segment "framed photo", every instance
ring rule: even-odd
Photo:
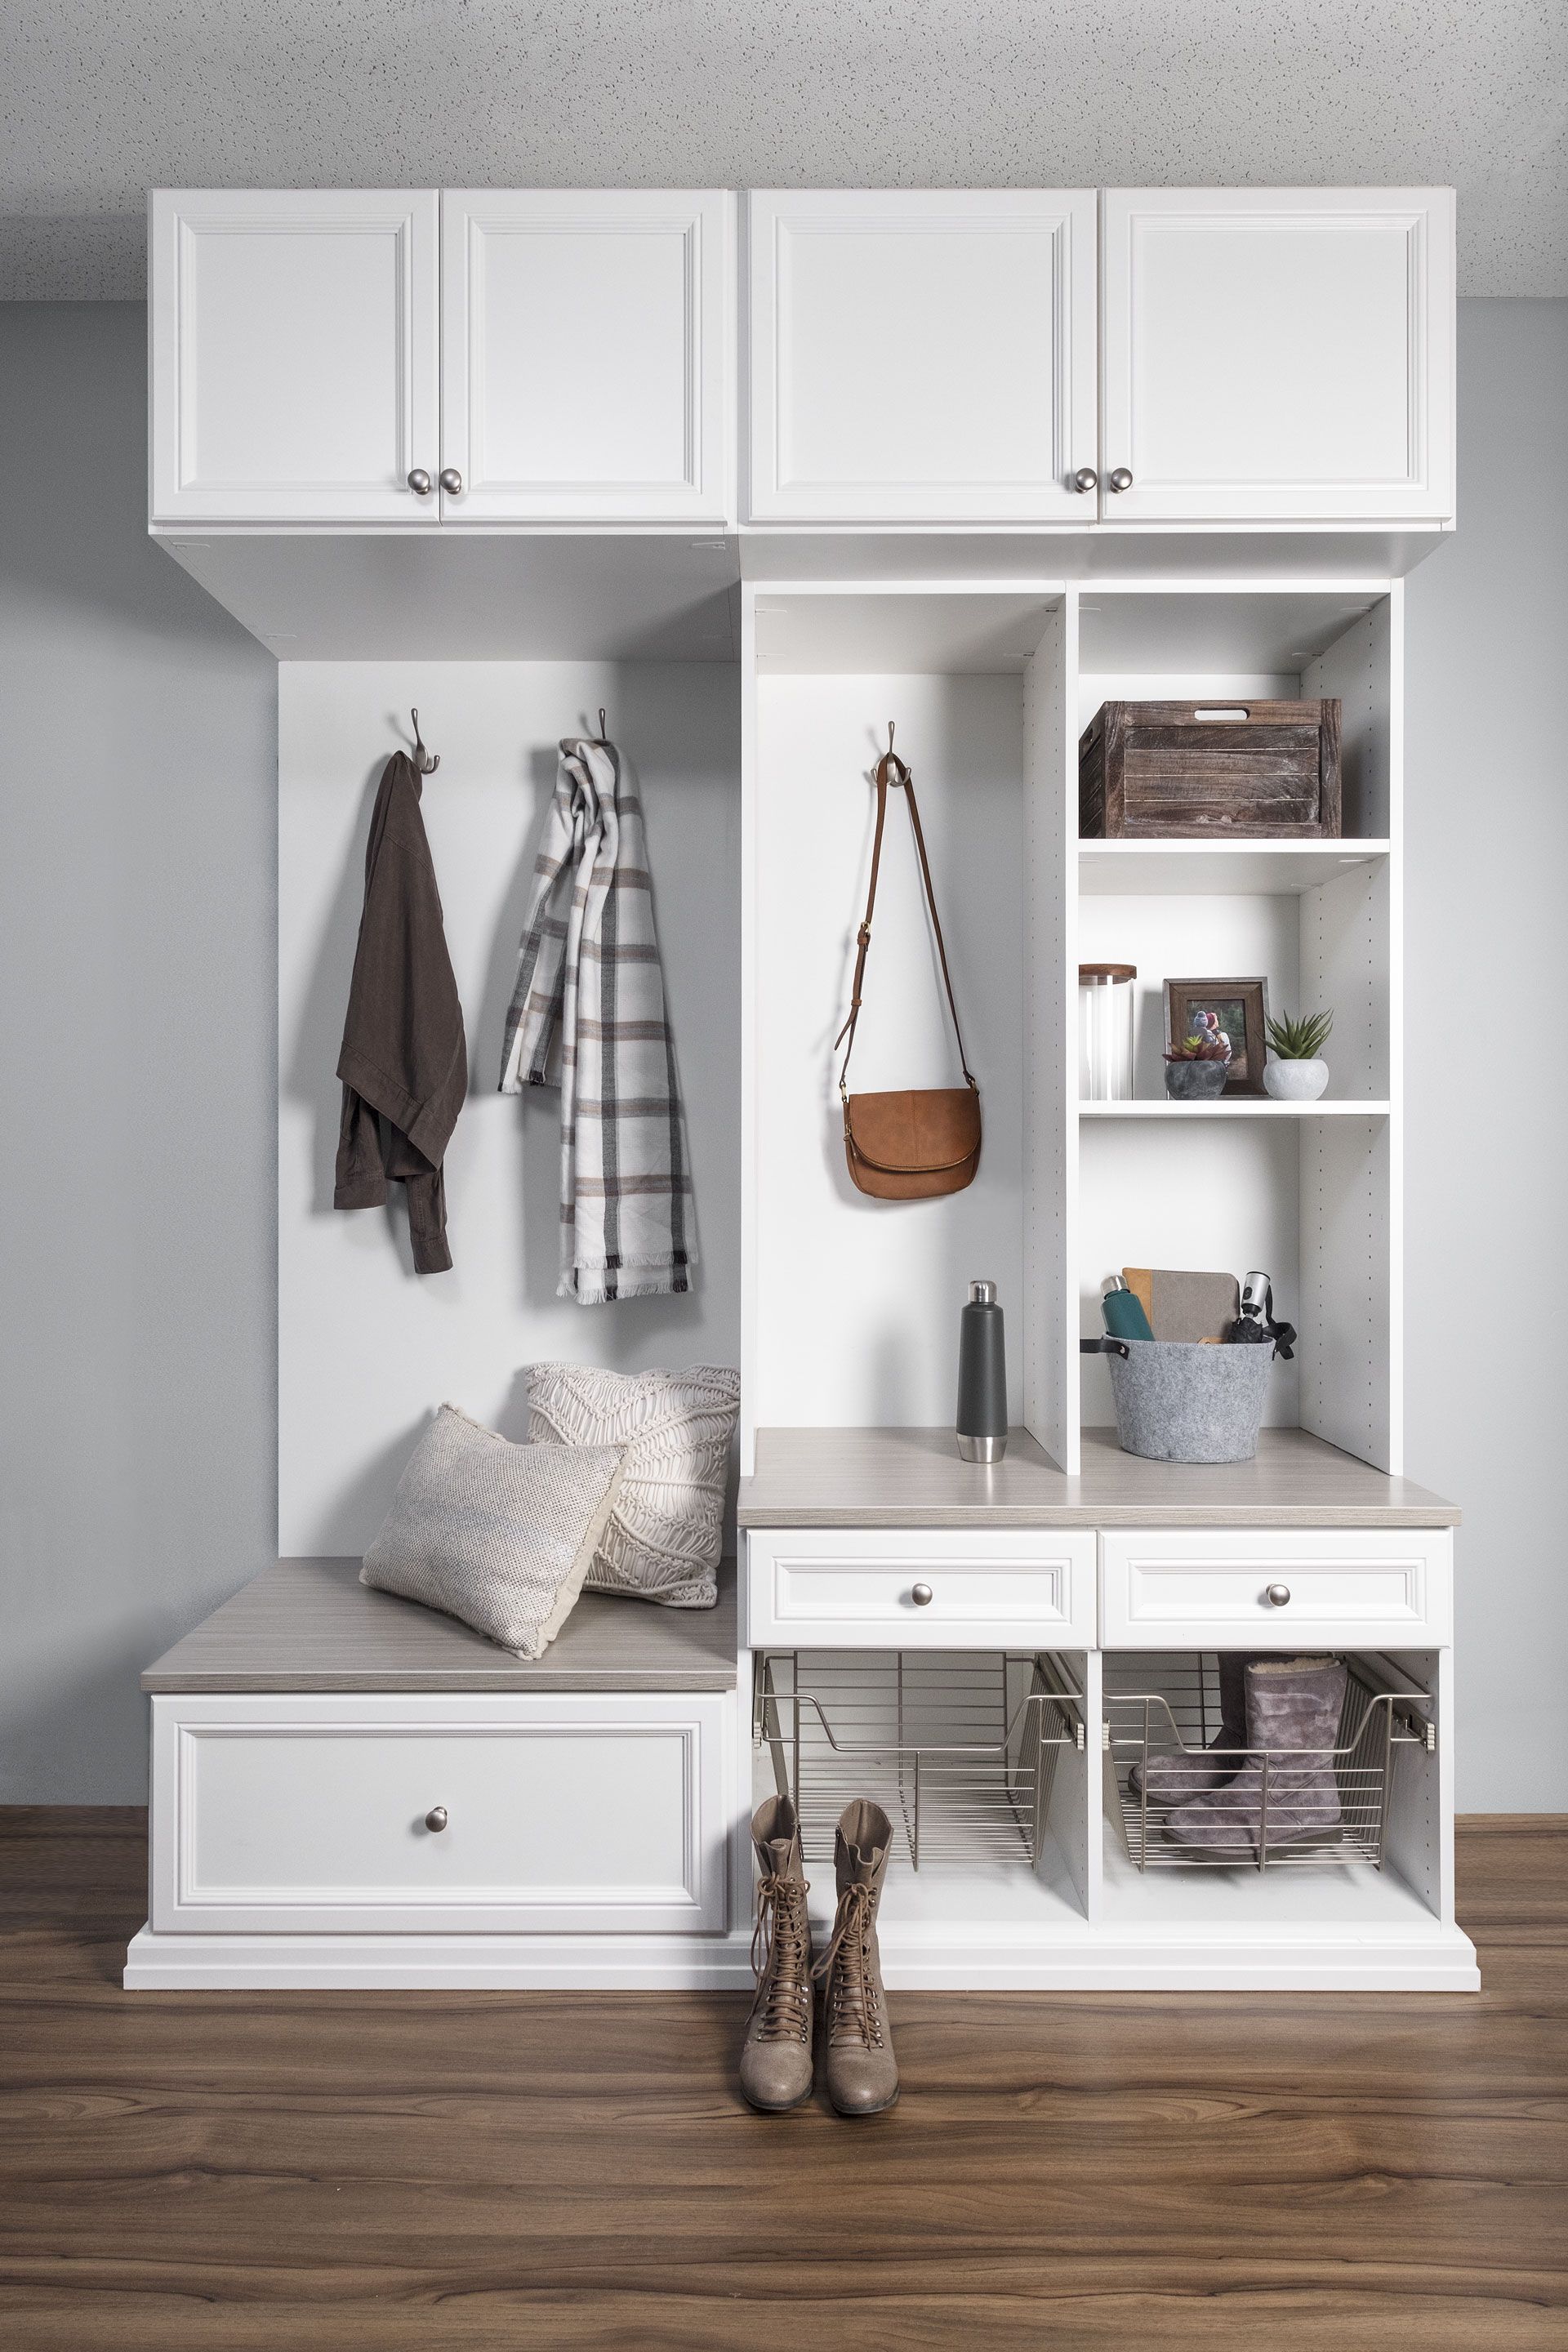
[[[1267,981],[1260,977],[1238,979],[1167,979],[1164,983],[1166,1043],[1170,1046],[1215,1025],[1228,1037],[1232,1051],[1224,1094],[1264,1096],[1263,1070],[1266,1063]]]

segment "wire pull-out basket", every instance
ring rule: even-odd
[[[987,1653],[771,1651],[758,1654],[754,1670],[754,1741],[770,1748],[777,1790],[796,1801],[807,1860],[832,1860],[837,1818],[855,1798],[870,1798],[887,1811],[911,1866],[985,1862],[1031,1865],[1039,1854],[1058,1754],[1087,1745],[1083,1695],[1056,1656]]]
[[[1366,1864],[1381,1869],[1393,1775],[1401,1750],[1436,1748],[1436,1723],[1429,1694],[1395,1685],[1371,1659],[1347,1658],[1345,1696],[1334,1745],[1310,1750],[1210,1748],[1220,1725],[1217,1656],[1134,1657],[1124,1654],[1105,1658],[1103,1745],[1114,1766],[1117,1793],[1129,1856],[1136,1868],[1262,1868]],[[1167,1831],[1170,1815],[1202,1792],[1215,1833],[1212,1843],[1195,1846]],[[1310,1787],[1317,1794],[1312,1811],[1339,1816],[1303,1831],[1301,1792]]]

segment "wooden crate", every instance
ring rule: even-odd
[[[1341,704],[1337,698],[1308,700],[1105,702],[1079,741],[1079,832],[1084,838],[1226,836],[1337,838],[1342,835]],[[1244,711],[1244,717],[1200,717],[1212,710]]]

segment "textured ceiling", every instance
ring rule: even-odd
[[[143,191],[150,185],[952,185],[1456,184],[1459,193],[1461,290],[1539,295],[1568,293],[1568,0],[8,0],[0,16],[0,296],[106,299],[142,292]]]

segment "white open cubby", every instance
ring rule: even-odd
[[[1268,1420],[1306,1429],[1389,1473],[1400,1464],[1401,586],[1386,580],[1285,586],[1263,578],[1228,583],[754,583],[742,590],[746,1265],[743,1287],[744,1465],[758,1426],[938,1426],[952,1416],[957,1313],[971,1277],[996,1279],[1009,1313],[1012,1410],[1065,1471],[1078,1471],[1080,1428],[1112,1419],[1104,1364],[1079,1357],[1079,1339],[1098,1329],[1101,1282],[1123,1263],[1268,1269],[1301,1345],[1274,1381]],[[915,779],[985,1133],[974,1185],[946,1200],[890,1205],[860,1197],[845,1169],[833,1042],[846,1012],[872,840],[871,771],[890,719]],[[1078,737],[1104,699],[1244,698],[1339,696],[1343,707],[1344,838],[1327,842],[1080,842],[1078,833]],[[1163,982],[1181,975],[1265,977],[1271,1010],[1334,1009],[1329,1093],[1315,1106],[1237,1096],[1211,1108],[1164,1097]],[[952,1084],[958,1070],[904,813],[893,799],[852,1087]],[[1123,1104],[1077,1101],[1077,966],[1081,958],[1138,964],[1136,1099]]]

